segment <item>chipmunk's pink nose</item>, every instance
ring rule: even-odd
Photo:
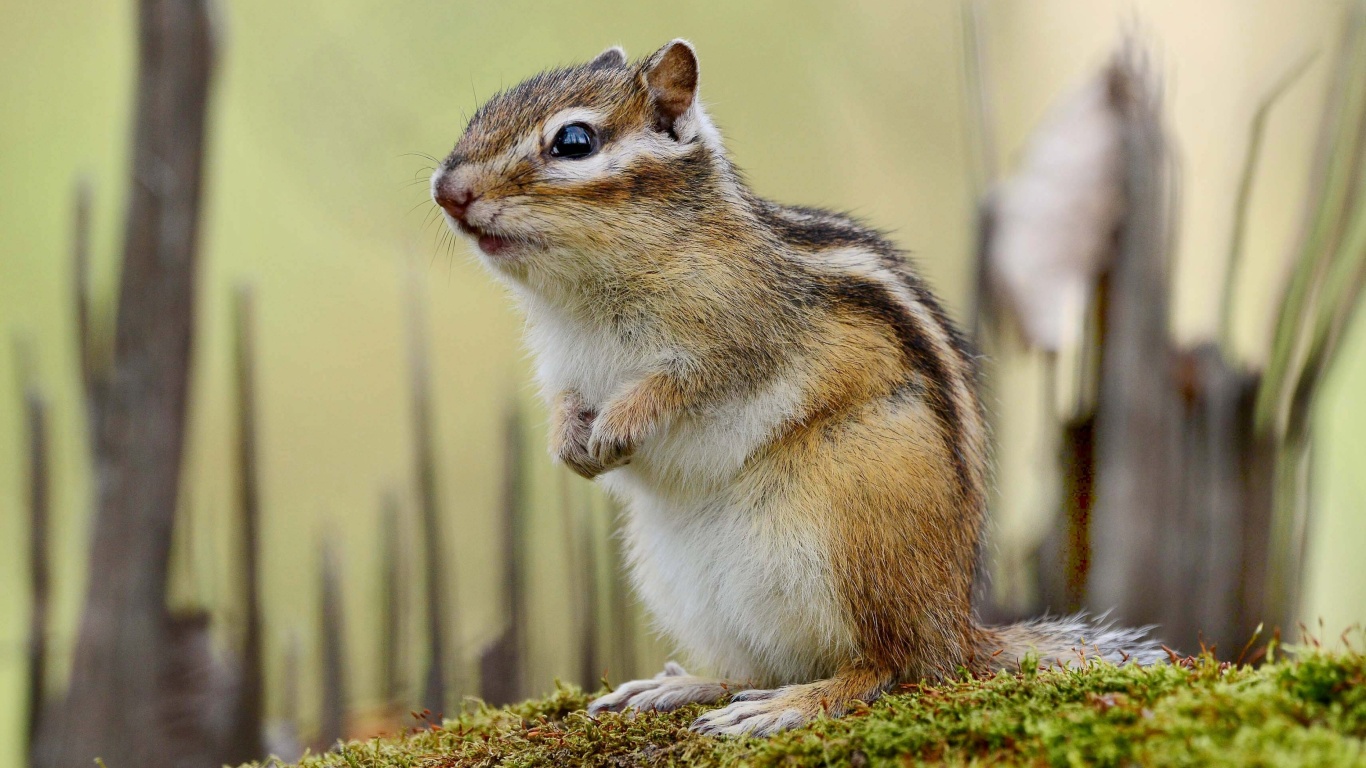
[[[463,222],[468,207],[477,197],[468,186],[446,177],[439,181],[433,195],[435,202],[453,217]]]

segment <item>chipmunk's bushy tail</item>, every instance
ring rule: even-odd
[[[1009,625],[984,628],[985,653],[993,659],[989,667],[996,669],[1016,669],[1031,653],[1044,667],[1056,665],[1076,666],[1099,657],[1116,665],[1130,663],[1146,666],[1170,660],[1171,655],[1160,642],[1148,636],[1152,627],[1130,628],[1116,626],[1103,616],[1094,620],[1081,612],[1072,616],[1053,618],[1047,617]]]

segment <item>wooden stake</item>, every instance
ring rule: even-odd
[[[100,489],[88,570],[91,574],[63,717],[42,722],[33,762],[39,767],[85,765],[97,754],[109,764],[157,768],[215,762],[205,729],[172,729],[163,717],[172,641],[166,607],[167,574],[181,469],[193,333],[198,229],[209,85],[215,48],[208,0],[141,0],[139,15],[140,60],[124,248],[110,390],[99,420],[95,476]]]

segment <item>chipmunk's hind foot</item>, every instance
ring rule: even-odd
[[[850,671],[819,682],[785,686],[777,689],[740,691],[733,696],[730,704],[702,715],[691,726],[691,730],[708,735],[723,736],[766,736],[805,725],[821,716],[838,717],[848,712],[852,707],[875,700],[881,693],[891,677],[864,671]]]
[[[745,686],[727,681],[689,675],[681,666],[673,662],[667,662],[663,672],[653,678],[628,682],[590,703],[587,710],[589,715],[596,715],[603,712],[620,712],[629,710],[668,712],[692,703],[713,704],[725,700],[735,691]]]

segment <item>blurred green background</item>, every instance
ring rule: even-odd
[[[467,657],[498,633],[503,621],[496,585],[501,424],[509,397],[524,400],[533,416],[530,685],[540,691],[571,669],[562,486],[585,499],[588,485],[551,466],[541,447],[545,411],[533,402],[518,314],[461,243],[445,250],[426,216],[428,160],[411,153],[444,156],[481,100],[543,67],[583,60],[618,42],[634,57],[682,35],[699,48],[703,98],[758,193],[781,200],[848,210],[894,233],[960,317],[970,280],[976,165],[965,111],[961,6],[942,0],[843,2],[410,2],[237,0],[223,4],[223,49],[212,107],[192,422],[181,500],[191,533],[181,537],[174,593],[185,604],[231,607],[232,417],[229,310],[233,286],[250,282],[257,292],[267,654],[277,672],[291,635],[306,649],[304,674],[314,675],[316,539],[327,529],[341,538],[354,705],[375,701],[378,670],[374,613],[381,497],[394,491],[411,507],[415,484],[404,323],[414,275],[427,297],[446,552]],[[96,312],[109,315],[116,282],[135,58],[133,4],[114,0],[5,0],[0,6],[0,765],[18,764],[27,597],[23,457],[13,338],[34,349],[37,379],[52,400],[57,652],[69,651],[79,607],[91,493],[78,376],[69,252],[73,180],[83,173],[93,182]],[[1259,98],[1300,56],[1329,46],[1342,7],[1336,2],[998,0],[982,4],[999,156],[1008,163],[1052,100],[1100,64],[1124,28],[1138,28],[1168,80],[1170,121],[1182,167],[1176,322],[1183,340],[1210,336],[1248,125]],[[1336,632],[1366,617],[1366,571],[1357,552],[1366,539],[1366,328],[1359,318],[1318,410],[1310,568],[1303,618]],[[1248,260],[1237,309],[1239,350],[1251,364],[1261,361],[1304,194],[1324,75],[1322,56],[1273,113],[1252,208]],[[1028,556],[1042,535],[1047,506],[1033,480],[1054,458],[1029,452],[1039,427],[1042,367],[1022,354],[1005,360],[991,397],[1002,443],[992,551],[995,592],[1007,605],[1029,604]],[[634,670],[608,670],[614,680],[655,668],[668,648],[645,638]],[[276,675],[271,675],[271,707],[281,705]],[[304,697],[305,721],[318,704]]]

